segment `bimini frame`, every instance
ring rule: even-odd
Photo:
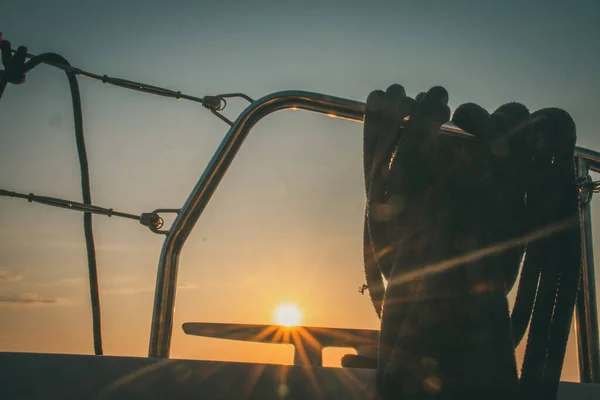
[[[254,125],[264,117],[278,110],[291,109],[299,109],[363,123],[365,108],[364,103],[311,92],[297,91],[284,91],[271,94],[253,102],[244,110],[233,124],[219,146],[175,220],[163,244],[158,267],[149,349],[149,357],[169,357],[172,331],[179,257],[183,246],[231,163]],[[588,202],[581,207],[580,215],[583,234],[582,282],[576,307],[576,327],[578,335],[579,362],[581,382],[600,383],[600,354],[597,303],[595,287],[595,280],[590,203]],[[600,172],[600,154],[583,148],[577,148],[575,159],[578,177],[587,177],[590,170]],[[450,123],[442,127],[442,133],[466,137],[470,135]]]

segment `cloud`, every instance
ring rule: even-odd
[[[36,304],[55,304],[59,302],[59,298],[43,298],[38,295],[34,293],[22,293],[18,294],[0,294],[0,303],[17,304],[27,305]]]
[[[139,277],[123,275],[119,275],[121,276],[113,276],[103,279],[106,280],[112,280],[113,282],[124,283],[139,281]]]
[[[137,287],[139,288],[131,287],[127,287],[123,288],[112,288],[100,289],[100,294],[111,295],[131,295],[141,293],[154,291],[154,287]]]
[[[35,285],[43,287],[53,286],[74,286],[89,287],[89,279],[86,277],[73,277],[71,278],[65,278],[59,279],[52,281],[40,282]],[[117,276],[115,277],[101,278],[101,283],[105,282],[120,283],[134,282],[138,280],[138,278],[130,276]]]
[[[198,287],[198,285],[194,284],[184,284],[186,283],[177,285],[178,290],[188,290],[197,289]]]
[[[85,282],[85,278],[63,278],[65,279],[60,279],[55,281],[41,282],[40,282],[35,285],[44,287],[51,286],[72,286],[79,285]]]
[[[148,292],[154,292],[155,288],[154,286],[145,286],[141,287],[130,287],[114,288],[110,288],[100,289],[100,294],[111,295],[131,295]],[[192,290],[198,288],[198,286],[194,284],[189,284],[184,283],[177,285],[177,290]]]
[[[23,277],[19,274],[15,274],[9,271],[4,270],[0,270],[0,282],[16,282],[21,281]]]
[[[55,229],[49,230],[43,228],[39,229],[0,230],[0,234],[4,245],[21,248],[41,250],[50,248],[63,250],[67,251],[85,248],[85,240],[83,235],[76,235],[75,239],[63,238],[57,239]],[[157,251],[157,247],[150,244],[113,242],[115,243],[96,243],[96,249],[98,252],[123,253]]]

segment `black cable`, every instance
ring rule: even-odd
[[[513,338],[516,346],[521,342],[527,330],[531,318],[538,286],[539,285],[540,265],[535,263],[531,263],[531,252],[535,252],[535,249],[528,250],[524,256],[522,269],[511,316],[513,334]]]
[[[101,316],[98,279],[97,266],[92,224],[92,214],[86,211],[83,216],[88,263],[90,290],[90,298],[92,310],[94,349],[96,355],[103,355],[101,328]],[[78,84],[75,74],[69,72],[65,72],[69,81],[72,99],[75,125],[75,134],[77,149],[80,165],[82,195],[84,204],[92,205],[89,171],[87,155],[85,145],[81,102]],[[47,54],[39,57],[40,62],[45,58],[51,59],[55,58],[62,64],[69,65],[68,61],[59,55]]]
[[[0,79],[0,99],[1,99],[5,89],[7,85],[7,81]]]
[[[581,255],[582,237],[579,223],[573,223],[569,228],[560,232],[554,242],[561,245],[553,248],[557,264],[557,276],[555,301],[553,319],[550,329],[549,346],[547,354],[547,364],[544,379],[549,397],[557,393],[561,374],[578,291],[581,272]],[[556,183],[556,193],[561,200],[557,208],[556,217],[564,220],[569,219],[579,222],[579,192],[575,175],[573,161],[575,150],[575,129],[574,122],[563,119],[560,115],[560,111],[554,109],[552,114],[554,126],[558,126],[557,131],[563,134],[556,139],[555,147],[559,149],[555,155],[553,176]],[[572,135],[564,135],[566,131]]]
[[[537,112],[546,116],[546,128],[542,130],[546,146],[534,160],[534,171],[528,192],[533,227],[538,227],[543,224],[565,223],[564,228],[528,247],[528,251],[533,250],[529,256],[532,262],[537,263],[540,273],[538,290],[533,311],[522,370],[520,385],[524,398],[532,398],[555,399],[558,390],[575,304],[581,269],[581,233],[578,221],[579,203],[579,183],[575,176],[573,161],[576,139],[574,122],[566,112],[558,109],[545,109]]]

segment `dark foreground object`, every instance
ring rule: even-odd
[[[313,367],[309,368],[292,366],[204,361],[101,356],[19,353],[0,353],[0,399],[127,399],[131,400],[170,399],[235,400],[239,399],[274,400],[326,399],[331,400],[372,399],[375,371],[371,370]],[[558,398],[568,400],[600,399],[600,385],[567,383],[561,383]]]

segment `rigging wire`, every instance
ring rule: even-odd
[[[187,100],[199,103],[209,110],[216,116],[231,126],[233,123],[221,114],[219,112],[224,110],[227,105],[227,98],[241,98],[251,103],[255,100],[243,93],[229,93],[212,96],[197,97],[185,94],[180,91],[173,90],[130,80],[102,75],[86,71],[82,69],[74,67],[67,63],[52,61],[54,60],[41,60],[42,63],[46,64],[75,75],[99,81],[103,83],[113,85],[119,87],[164,97],[173,98],[179,100]],[[30,59],[36,59],[38,56],[25,52],[24,55]],[[16,54],[18,50],[11,50],[9,51]],[[0,98],[2,89],[0,86]]]
[[[16,85],[23,84],[27,73],[40,64],[46,64],[62,70],[66,73],[69,83],[73,105],[75,133],[80,169],[83,204],[49,197],[25,195],[29,201],[35,201],[43,204],[84,211],[84,231],[87,252],[94,345],[95,355],[103,355],[101,328],[101,318],[96,255],[92,224],[92,214],[115,215],[132,219],[139,219],[140,223],[147,226],[155,233],[168,234],[168,231],[160,230],[164,222],[157,212],[179,213],[179,209],[161,209],[138,216],[117,212],[92,205],[89,171],[83,126],[82,108],[77,76],[98,80],[105,83],[124,88],[165,97],[193,101],[201,104],[230,126],[234,123],[221,114],[227,104],[227,98],[242,98],[251,103],[254,99],[242,93],[232,93],[213,96],[197,97],[168,89],[133,81],[96,74],[74,67],[63,57],[54,53],[46,53],[39,55],[31,55],[23,45],[13,51],[10,42],[3,39],[0,31],[0,51],[5,69],[0,71],[0,100],[8,83]],[[4,196],[23,197],[18,193],[2,190],[0,194]]]
[[[0,197],[9,197],[25,199],[29,202],[33,202],[45,205],[94,214],[103,215],[109,217],[115,216],[138,221],[155,233],[168,233],[168,231],[160,231],[164,224],[164,220],[159,214],[159,212],[164,212],[179,213],[180,209],[158,209],[151,212],[145,213],[138,215],[117,211],[111,208],[106,208],[58,198],[45,196],[39,196],[32,193],[27,194],[0,189]]]
[[[45,196],[38,196],[32,193],[27,194],[0,189],[0,196],[5,197],[11,197],[15,198],[26,199],[30,202],[34,202],[46,205],[69,209],[78,211],[87,212],[94,214],[104,215],[109,217],[113,216],[117,216],[130,219],[138,220],[140,217],[136,215],[117,211],[110,209],[83,203]]]

